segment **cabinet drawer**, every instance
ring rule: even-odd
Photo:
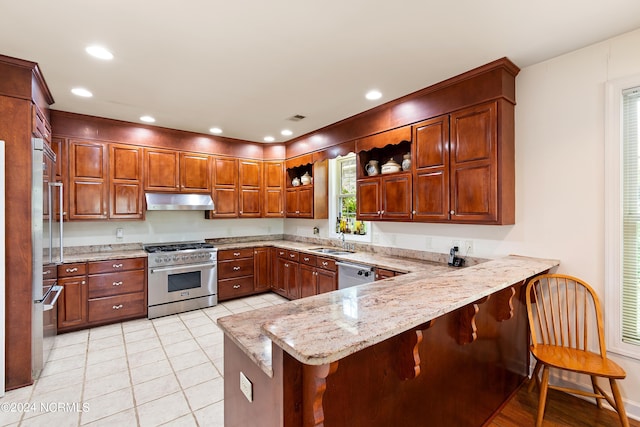
[[[254,273],[254,264],[253,257],[249,259],[245,258],[243,259],[218,262],[218,279],[225,279],[244,276],[253,275]]]
[[[87,271],[87,263],[73,263],[71,264],[63,264],[58,266],[58,277],[62,277],[81,276],[85,275]]]
[[[316,266],[317,256],[315,255],[311,255],[304,253],[299,253],[299,263],[304,264],[312,266]]]
[[[145,286],[145,274],[144,270],[135,270],[131,271],[118,273],[111,273],[89,276],[89,298],[95,298],[129,293],[138,292],[144,292]]]
[[[135,258],[117,259],[95,262],[89,262],[89,274],[109,273],[114,272],[141,269],[145,269],[145,258],[139,257],[141,258]]]
[[[293,262],[299,262],[299,252],[295,251],[287,251],[286,259]]]
[[[330,258],[318,257],[317,260],[317,266],[323,269],[329,270],[332,271],[337,271],[337,268],[335,259]]]
[[[56,279],[57,277],[57,267],[58,266],[49,264],[50,265],[44,265],[43,268],[43,280]]]
[[[217,259],[221,261],[228,260],[243,258],[253,257],[253,252],[254,252],[253,248],[245,248],[241,249],[229,250],[224,250],[218,251]]]
[[[254,276],[249,276],[236,279],[227,279],[218,281],[218,300],[220,301],[233,298],[250,294],[254,292]]]
[[[276,248],[276,252],[278,256],[279,257],[283,258],[287,258],[288,256],[288,251],[285,249]]]
[[[88,305],[88,316],[89,322],[101,322],[127,318],[138,316],[142,317],[146,315],[147,305],[146,307],[144,292],[107,297],[102,298],[90,299]]]

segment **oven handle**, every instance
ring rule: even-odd
[[[176,266],[151,269],[150,268],[150,273],[151,273],[180,270],[189,269],[194,269],[202,267],[210,267],[211,269],[215,268],[216,264],[207,263],[205,264],[193,264],[181,266]]]

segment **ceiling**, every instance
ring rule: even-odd
[[[0,54],[38,62],[55,100],[53,109],[137,122],[142,115],[155,116],[157,126],[207,133],[212,126],[222,128],[222,136],[260,142],[269,134],[281,143],[505,56],[522,68],[640,27],[640,0],[542,0],[527,3],[511,0],[395,0],[327,0],[314,2],[295,0],[171,0],[0,0]],[[107,48],[116,56],[110,61],[95,59],[84,52],[87,46],[97,44]],[[79,98],[69,91],[75,87],[83,87],[94,93],[92,98]],[[366,100],[364,94],[375,87],[384,95],[377,101]],[[286,120],[297,113],[307,117],[298,123]],[[292,136],[281,136],[280,131],[286,128],[294,132]]]

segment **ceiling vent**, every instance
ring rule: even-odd
[[[299,114],[295,114],[297,115],[292,116],[287,119],[288,120],[296,122],[300,121],[306,118],[307,117]]]

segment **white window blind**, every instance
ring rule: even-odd
[[[629,344],[640,345],[640,182],[640,151],[639,146],[640,106],[640,86],[622,91],[622,134],[623,156],[623,172],[622,249],[622,277],[621,304],[622,341]]]

